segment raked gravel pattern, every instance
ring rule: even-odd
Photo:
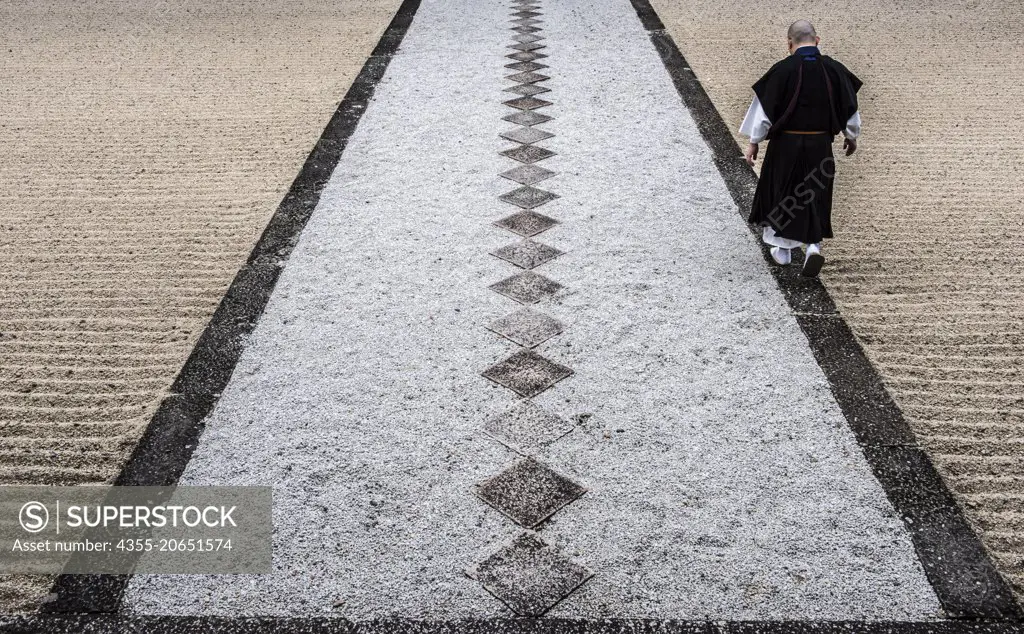
[[[542,266],[563,288],[537,306],[565,325],[566,332],[536,346],[535,352],[574,369],[574,375],[532,401],[577,427],[534,454],[588,490],[544,523],[543,540],[595,574],[547,614],[560,616],[743,619],[928,619],[940,611],[903,528],[865,462],[804,339],[741,220],[693,123],[627,0],[566,0],[544,6],[544,27],[558,98],[547,108],[550,158],[559,197],[543,209],[561,221],[543,239],[566,253]],[[510,234],[490,224],[507,213],[508,181],[494,176],[510,166],[492,144],[507,108],[493,97],[509,84],[502,79],[507,3],[425,0],[295,250],[183,477],[186,484],[271,484],[275,486],[275,573],[266,576],[134,577],[125,598],[130,612],[166,614],[334,614],[360,619],[394,616],[439,619],[509,615],[508,609],[465,573],[523,531],[471,493],[474,486],[520,458],[481,427],[518,401],[510,390],[482,379],[478,373],[521,348],[483,326],[509,313],[510,299],[487,288],[497,280],[493,251],[508,243]]]
[[[399,0],[79,0],[34,0],[30,2],[0,2],[0,148],[0,414],[0,484],[96,484],[113,481],[248,254],[337,105],[399,6]],[[34,609],[52,586],[52,577],[0,576],[0,611]]]

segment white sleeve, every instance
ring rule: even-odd
[[[861,133],[861,126],[862,124],[860,111],[858,111],[849,119],[843,132],[844,136],[849,139],[856,139]]]
[[[758,98],[755,96],[749,108],[739,131],[741,134],[750,137],[750,143],[757,144],[764,140],[771,126],[771,122],[764,111]]]

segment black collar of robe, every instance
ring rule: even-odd
[[[863,83],[842,64],[826,55],[822,55],[817,47],[799,47],[793,54],[775,64],[752,88],[772,125],[768,138],[772,138],[784,128],[787,109],[793,100],[802,66],[804,74],[826,72],[832,88],[832,105],[835,116],[831,118],[831,129],[827,131],[834,136],[845,130],[846,123],[858,110],[857,93]]]

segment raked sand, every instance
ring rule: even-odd
[[[824,3],[778,0],[755,3],[725,3],[707,0],[651,0],[729,126],[737,130],[752,94],[749,88],[763,70],[785,53],[785,30],[791,21],[804,17],[816,22],[824,51],[839,58],[866,82],[860,97],[865,129],[859,153],[849,160],[840,159],[835,212],[837,239],[827,244],[824,280],[915,430],[960,500],[1004,574],[1024,593],[1024,333],[1024,247],[1021,240],[1024,149],[1016,124],[1024,94],[1024,7],[1014,0],[892,3],[884,0],[840,0]]]
[[[0,1],[0,148],[0,268],[4,274],[0,286],[0,483],[76,484],[105,482],[114,476],[327,121],[396,10],[399,1],[254,0],[222,1],[41,0],[30,2]],[[23,609],[47,591],[49,579],[7,579],[0,581],[0,608]]]

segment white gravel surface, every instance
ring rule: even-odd
[[[555,120],[540,127],[558,135],[540,144],[559,153],[541,164],[561,174],[539,185],[562,196],[539,210],[563,222],[538,238],[569,253],[537,269],[568,287],[556,300],[538,305],[568,327],[537,350],[576,372],[535,401],[569,420],[584,413],[580,427],[541,453],[553,465],[590,489],[545,525],[540,535],[596,574],[550,614],[559,616],[745,619],[905,619],[934,617],[939,609],[903,528],[871,474],[793,317],[782,299],[653,48],[627,0],[561,0],[543,4],[551,108]],[[425,1],[288,265],[183,479],[186,484],[274,484],[276,571],[273,575],[212,577],[138,576],[131,581],[125,604],[131,612],[167,614],[337,614],[359,619],[393,616],[439,619],[508,615],[506,609],[463,572],[521,531],[471,493],[471,486],[515,460],[513,454],[481,431],[484,420],[515,403],[511,392],[484,380],[478,372],[517,348],[484,327],[518,306],[486,288],[514,269],[487,253],[514,238],[489,223],[513,210],[496,198],[513,186],[496,175],[515,164],[499,155],[504,113],[508,5],[498,1]]]

